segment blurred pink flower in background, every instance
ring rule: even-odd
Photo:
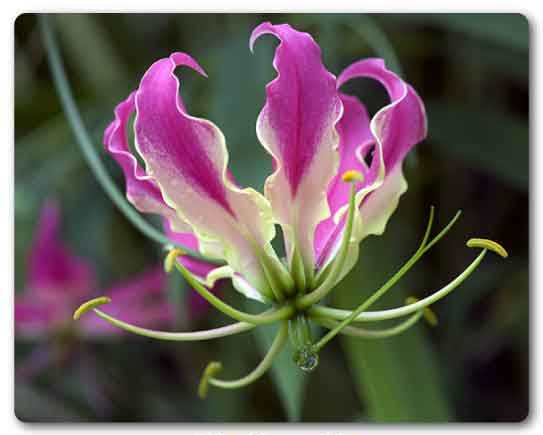
[[[125,321],[147,327],[157,327],[169,329],[173,326],[175,318],[174,308],[166,296],[167,277],[161,265],[152,267],[137,275],[116,283],[104,291],[100,291],[96,284],[95,271],[89,261],[74,254],[63,242],[60,237],[61,220],[59,205],[49,199],[42,208],[33,241],[28,256],[26,285],[23,291],[15,295],[15,331],[17,338],[36,339],[42,341],[58,338],[63,335],[76,334],[88,337],[108,337],[120,335],[123,331],[94,316],[86,316],[77,323],[72,320],[73,311],[82,303],[97,294],[105,294],[113,300],[103,310]],[[18,373],[34,374],[49,364],[55,356],[55,351],[48,343],[31,353],[29,358],[17,366]],[[209,304],[195,292],[191,291],[187,297],[188,311],[192,319],[205,313]]]
[[[97,292],[95,272],[88,261],[73,254],[62,242],[59,235],[61,222],[59,206],[48,200],[42,209],[33,243],[29,253],[27,286],[15,299],[15,328],[17,336],[41,337],[63,328],[75,328],[84,335],[105,335],[122,333],[117,329],[110,328],[103,322],[95,322],[91,316],[76,324],[72,322],[72,314],[77,307]],[[122,308],[128,306],[130,318],[126,321],[135,321],[143,325],[166,326],[173,322],[173,311],[165,296],[166,276],[161,267],[157,265],[136,276],[116,284],[104,292],[114,301],[107,309],[122,317]]]

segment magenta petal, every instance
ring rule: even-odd
[[[376,125],[382,143],[384,163],[387,172],[391,172],[397,164],[401,164],[407,153],[412,147],[424,139],[427,133],[427,120],[424,106],[420,98],[411,86],[407,84],[394,73],[386,68],[383,59],[369,58],[354,63],[345,69],[338,78],[338,87],[354,78],[371,78],[380,82],[385,88],[390,97],[391,103],[385,113],[377,113],[376,118]]]
[[[269,252],[269,241],[273,238],[275,231],[268,202],[257,192],[251,189],[241,189],[233,183],[227,167],[228,157],[224,136],[218,128],[209,121],[191,116],[187,112],[178,91],[180,84],[174,73],[176,66],[187,66],[205,76],[199,65],[185,53],[174,53],[170,57],[158,60],[147,70],[136,93],[136,107],[137,113],[135,122],[136,148],[145,161],[147,174],[156,182],[166,203],[176,211],[183,221],[188,223],[199,242],[199,249],[205,255],[226,260],[234,270],[247,278],[254,287],[269,295],[270,290],[259,260],[259,248]],[[185,233],[174,227],[175,232]]]
[[[38,336],[43,335],[49,332],[50,328],[54,326],[55,322],[55,313],[47,305],[31,299],[30,297],[18,296],[15,300],[15,309],[14,313],[15,331],[17,335],[30,336]]]
[[[338,161],[337,148],[339,139],[335,127],[343,108],[337,91],[335,77],[323,66],[320,48],[309,34],[296,31],[287,24],[277,25],[263,23],[253,30],[250,41],[251,49],[257,38],[264,34],[272,34],[280,40],[275,52],[273,65],[278,74],[266,87],[266,103],[258,118],[257,129],[259,140],[273,157],[275,171],[266,182],[266,196],[272,205],[275,217],[283,228],[289,260],[294,245],[298,246],[308,270],[313,270],[313,233],[317,223],[330,214],[326,205],[326,189],[336,170]]]
[[[62,294],[69,296],[85,295],[94,285],[94,272],[89,263],[71,253],[62,243],[59,238],[60,224],[60,213],[57,204],[49,200],[42,208],[37,228],[28,258],[28,267],[27,288],[38,298],[52,297],[57,298]]]
[[[205,72],[191,57],[183,53],[174,53],[169,57],[155,62],[148,70],[142,80],[136,95],[137,115],[135,126],[137,145],[139,151],[147,162],[150,171],[162,186],[172,177],[178,176],[204,195],[212,199],[229,213],[234,214],[226,197],[226,190],[223,183],[221,170],[210,157],[209,153],[215,150],[205,149],[218,140],[215,129],[206,121],[194,118],[187,114],[178,93],[179,83],[173,73],[176,66],[187,66],[205,76]]]
[[[334,76],[326,70],[322,62],[320,49],[311,36],[306,33],[298,32],[287,24],[275,25],[267,22],[259,25],[252,33],[250,41],[251,50],[257,38],[264,34],[272,34],[281,41],[276,49],[273,65],[279,75],[266,86],[266,103],[259,117],[259,122],[272,130],[278,153],[275,157],[281,161],[290,186],[292,198],[296,197],[297,191],[304,175],[315,158],[323,136],[328,134],[327,129],[331,129],[341,110]]]
[[[376,114],[369,125],[367,117],[353,97],[342,97],[345,109],[343,117],[338,126],[342,145],[349,141],[351,150],[341,157],[342,165],[347,162],[365,175],[364,182],[357,185],[360,224],[354,237],[357,243],[369,234],[381,234],[399,199],[406,189],[406,184],[402,174],[401,167],[404,159],[409,150],[426,136],[427,127],[424,106],[420,98],[413,89],[395,74],[387,69],[382,59],[366,59],[354,63],[343,71],[338,78],[338,87],[353,78],[362,77],[375,79],[383,85],[389,95],[391,102]],[[327,219],[320,224],[317,230],[315,248],[319,266],[325,264],[335,253],[341,239],[345,218],[338,219],[336,215],[336,219]],[[339,210],[344,211],[348,201],[347,186],[338,189],[337,184],[333,182],[329,187],[328,198],[333,217]],[[374,143],[375,147],[371,166],[367,168],[363,159]],[[343,168],[339,168],[338,177],[343,173]]]
[[[135,92],[133,92],[115,108],[115,118],[105,131],[103,141],[106,149],[121,167],[126,181],[126,194],[128,199],[139,211],[161,215],[168,219],[174,227],[180,230],[188,228],[177,216],[174,209],[170,208],[164,201],[161,193],[155,182],[146,174],[144,169],[139,164],[129,148],[127,130],[130,117],[135,111]]]
[[[340,157],[340,164],[336,175],[329,185],[327,195],[328,204],[332,215],[318,224],[315,234],[315,254],[317,267],[321,266],[325,261],[327,254],[333,250],[333,246],[339,239],[343,222],[339,225],[334,222],[334,215],[348,202],[351,188],[349,184],[342,181],[342,175],[348,170],[356,170],[366,175],[369,170],[360,155],[367,146],[373,144],[374,140],[370,130],[370,120],[365,108],[356,97],[341,94],[344,110],[342,117],[336,128],[340,137],[339,149]]]

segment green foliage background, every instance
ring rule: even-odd
[[[437,207],[438,222],[445,223],[459,207],[465,212],[454,230],[379,304],[384,307],[402,302],[406,294],[421,296],[447,282],[471,260],[473,252],[464,247],[467,238],[478,236],[499,240],[511,253],[506,262],[490,257],[468,282],[435,307],[440,319],[439,327],[431,330],[421,325],[401,336],[379,342],[337,339],[322,352],[320,367],[309,376],[298,372],[285,352],[268,377],[239,392],[213,390],[206,402],[194,395],[199,377],[209,359],[223,360],[226,375],[236,376],[256,365],[270,330],[204,343],[160,343],[133,336],[110,342],[79,342],[64,344],[75,357],[55,363],[34,379],[15,378],[15,405],[18,418],[33,421],[201,421],[210,422],[315,421],[520,421],[529,414],[529,392],[529,24],[523,16],[508,14],[403,14],[395,15],[279,14],[133,14],[65,15],[52,17],[76,100],[100,153],[102,132],[112,117],[114,105],[135,88],[148,65],[175,50],[191,53],[209,73],[209,80],[185,73],[182,92],[191,113],[214,121],[224,131],[229,145],[232,170],[241,184],[261,188],[272,167],[255,134],[255,119],[264,102],[264,85],[274,77],[271,39],[259,42],[253,56],[248,49],[248,38],[253,27],[263,20],[288,23],[312,34],[321,46],[326,66],[336,74],[356,59],[371,56],[385,57],[389,66],[412,83],[426,103],[430,136],[407,159],[405,170],[410,187],[383,236],[363,243],[359,265],[334,293],[334,305],[352,308],[390,276],[416,247],[431,203]],[[161,261],[160,247],[141,236],[110,203],[83,161],[61,108],[47,67],[46,54],[35,15],[20,15],[15,24],[15,292],[25,287],[25,262],[39,210],[46,196],[61,201],[66,239],[75,252],[90,259],[96,266],[102,287]],[[196,322],[188,321],[181,293],[188,291],[178,280],[170,288],[173,303],[178,304],[179,327],[188,330],[221,324],[225,318],[213,312]],[[373,114],[387,99],[382,88],[364,79],[346,89],[360,96]],[[32,350],[36,343],[16,342],[16,367]],[[106,155],[101,156],[122,188],[123,181],[119,170]],[[232,291],[225,290],[223,297],[240,306],[245,302]]]

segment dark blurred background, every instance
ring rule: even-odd
[[[18,418],[33,421],[168,421],[244,422],[277,421],[522,421],[529,413],[529,25],[525,17],[511,14],[362,15],[310,14],[125,14],[69,15],[50,16],[81,114],[111,174],[124,189],[121,172],[102,151],[101,137],[117,103],[136,87],[150,63],[177,50],[191,53],[210,75],[207,80],[186,71],[182,91],[190,113],[210,119],[224,131],[230,151],[231,167],[238,182],[261,189],[272,165],[256,138],[255,121],[264,101],[264,85],[276,75],[271,65],[274,43],[271,37],[259,42],[252,56],[247,43],[252,29],[261,21],[286,22],[312,34],[321,46],[326,66],[336,75],[353,61],[370,56],[386,57],[388,65],[413,85],[426,103],[430,135],[408,158],[404,167],[409,186],[384,235],[364,241],[358,266],[334,293],[333,305],[353,308],[393,273],[418,246],[430,205],[437,206],[437,225],[443,226],[459,208],[464,212],[459,223],[378,306],[387,308],[402,302],[407,294],[422,296],[440,287],[464,269],[475,253],[464,245],[469,237],[487,237],[501,242],[511,254],[506,261],[490,254],[466,283],[434,307],[441,321],[436,329],[422,324],[400,336],[377,342],[337,339],[322,352],[320,367],[309,376],[298,371],[285,353],[270,375],[245,389],[236,391],[212,390],[205,402],[194,394],[202,371],[209,360],[222,360],[226,376],[235,377],[250,370],[259,360],[268,335],[250,333],[205,343],[167,343],[129,336],[117,340],[72,342],[78,357],[55,363],[33,378],[15,377],[15,405]],[[161,248],[141,235],[112,205],[88,169],[60,106],[47,64],[47,55],[35,14],[20,15],[15,24],[15,292],[25,288],[26,260],[38,214],[45,197],[58,198],[64,219],[63,237],[76,253],[91,260],[97,269],[101,286],[131,275],[161,260]],[[194,322],[185,314],[182,299],[174,296],[184,284],[176,282],[170,288],[179,313],[179,331],[222,325],[226,318],[214,311]],[[373,113],[387,101],[383,88],[367,79],[344,89],[359,96]],[[15,340],[16,366],[28,356],[37,343]],[[241,307],[245,301],[227,288],[223,297]]]

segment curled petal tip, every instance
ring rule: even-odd
[[[208,79],[208,76],[204,69],[200,65],[194,58],[186,53],[182,52],[175,52],[170,55],[170,59],[175,65],[180,66],[185,66],[190,68],[197,72],[204,77]]]
[[[166,273],[167,273],[171,272],[174,266],[174,263],[177,257],[180,256],[186,255],[186,254],[182,249],[176,248],[169,251],[164,261],[164,269]]]
[[[347,183],[354,182],[361,182],[365,179],[364,178],[363,174],[355,170],[349,170],[345,172],[344,172],[342,176],[342,180]]]
[[[263,22],[255,28],[254,29],[250,37],[249,46],[251,53],[254,53],[254,45],[256,40],[264,33],[269,33],[271,28],[272,29],[273,29],[273,25],[269,22]]]
[[[209,380],[217,374],[222,370],[222,363],[215,361],[211,361],[206,367],[204,371],[198,387],[198,396],[202,399],[206,398],[209,386]]]
[[[467,241],[466,245],[471,248],[478,248],[487,249],[492,251],[499,255],[503,258],[508,258],[508,253],[503,246],[496,242],[488,239],[477,238],[473,238]]]
[[[90,300],[84,303],[77,308],[73,315],[73,320],[78,320],[84,313],[101,305],[107,304],[111,302],[111,298],[104,296],[98,297]]]

